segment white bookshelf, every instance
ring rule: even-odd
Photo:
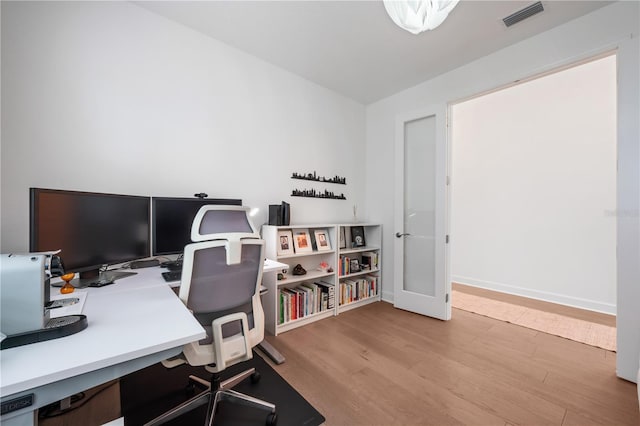
[[[268,274],[263,283],[268,290],[262,299],[265,313],[265,328],[269,333],[276,335],[349,310],[380,300],[381,288],[380,280],[381,224],[306,224],[283,226],[263,225],[262,236],[266,243],[266,257],[288,265],[287,273],[280,272],[282,280],[276,274]],[[293,319],[281,314],[280,295],[282,290],[299,288],[306,283],[313,283],[320,280],[333,287],[335,296],[333,308],[314,312],[306,312],[306,315]],[[303,230],[308,230],[310,235],[316,230],[326,230],[330,248],[322,251],[317,250],[317,245],[307,252],[279,253],[278,248],[280,242],[279,231],[291,231],[292,235]],[[340,305],[340,280],[361,279],[374,274],[377,278],[377,294]],[[377,266],[369,270],[354,272],[338,277],[340,256],[349,256],[360,261],[364,253],[377,253]],[[351,226],[363,226],[366,245],[359,247],[351,247]],[[305,275],[293,275],[294,267],[299,264],[307,271]],[[346,239],[346,247],[340,247],[340,233],[343,228]],[[323,261],[329,266],[329,270],[318,270]]]
[[[356,282],[364,280],[370,282],[375,279],[375,290],[370,289],[371,293],[358,294],[356,298],[339,302],[336,314],[338,314],[381,300],[381,267],[382,228],[380,224],[364,223],[337,224],[338,239],[342,233],[345,238],[342,247],[339,245],[336,259],[338,267],[337,272],[338,289],[339,291],[342,283],[349,282]],[[363,255],[372,254],[375,256],[375,264],[366,269],[353,270],[350,266],[348,270],[341,269],[342,259],[346,257],[351,261],[356,260],[358,265],[362,265]],[[361,228],[364,236],[364,245],[360,246],[354,245],[354,228]]]

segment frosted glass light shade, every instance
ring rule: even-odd
[[[387,12],[396,25],[414,34],[433,29],[439,26],[446,18],[450,12],[457,4],[460,0],[383,0],[384,5]]]

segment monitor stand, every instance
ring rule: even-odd
[[[111,284],[116,280],[128,277],[137,274],[137,272],[125,271],[117,271],[109,270],[104,272],[90,271],[86,273],[80,273],[80,276],[70,281],[71,285],[76,288],[96,287],[100,287]],[[51,284],[54,287],[62,287],[65,283],[61,281]]]

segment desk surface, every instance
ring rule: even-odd
[[[175,348],[177,354],[184,344],[204,338],[204,330],[170,288],[160,274],[165,270],[156,267],[136,270],[136,275],[117,280],[114,284],[99,288],[87,288],[83,312],[87,316],[88,328],[73,335],[57,339],[4,350],[0,354],[0,395],[4,398],[11,395],[106,367],[112,366],[138,358]],[[266,260],[264,272],[287,268],[287,264]],[[51,288],[52,295],[59,293],[59,288]],[[179,281],[171,285],[179,286]]]
[[[152,280],[151,274],[140,274],[119,280],[111,286],[87,289],[87,297],[82,312],[87,316],[88,326],[85,330],[70,336],[1,351],[0,372],[2,379],[0,393],[3,397],[65,379],[148,355],[174,348],[178,350],[185,344],[205,337],[204,330],[160,276],[156,269],[157,283]],[[52,292],[59,292],[58,288],[52,288]]]

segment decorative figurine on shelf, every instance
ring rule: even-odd
[[[68,273],[61,276],[61,279],[65,282],[64,286],[60,289],[60,293],[62,294],[66,294],[74,292],[75,288],[70,284],[70,281],[75,277],[75,273],[71,272],[72,273]]]
[[[300,265],[302,264],[297,264],[293,269],[292,274],[295,275],[304,275],[308,272]]]
[[[326,262],[322,261],[319,265],[317,269],[318,270],[324,272],[328,272],[328,271],[330,268],[329,264]]]
[[[282,269],[277,275],[277,280],[284,280],[287,278],[287,274],[288,270],[286,269]]]

